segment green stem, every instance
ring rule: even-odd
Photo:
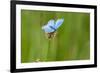
[[[47,59],[47,61],[49,61],[49,57],[50,51],[50,40],[48,40],[48,51],[47,56],[48,54]]]

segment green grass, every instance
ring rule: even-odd
[[[40,61],[40,62],[55,61],[59,61],[76,60],[85,60],[90,58],[90,15],[89,13],[69,12],[57,12],[43,11],[25,10],[21,10],[21,62],[24,63]],[[55,17],[60,18],[64,18],[64,22],[61,26],[57,31],[57,35],[53,38],[50,40],[48,40],[45,36],[45,32],[40,28],[44,25],[46,25],[49,20],[54,18]]]

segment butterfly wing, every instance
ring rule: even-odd
[[[58,19],[55,24],[54,28],[56,29],[60,27],[64,21],[63,17],[62,19]]]
[[[50,26],[54,27],[54,20],[52,19],[48,21],[47,25]]]
[[[55,30],[51,29],[48,25],[46,25],[41,28],[47,33],[53,32]]]
[[[54,20],[49,20],[47,24],[48,25],[43,26],[42,29],[47,33],[54,32],[54,28],[53,30],[50,26],[54,27]]]

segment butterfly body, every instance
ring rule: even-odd
[[[48,21],[47,25],[44,25],[42,28],[45,32],[46,33],[48,34],[48,38],[51,38],[52,35],[54,35],[55,31],[61,26],[64,20],[65,19],[59,19],[56,21],[52,19]]]

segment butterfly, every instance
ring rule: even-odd
[[[64,21],[64,19],[62,17],[60,20],[59,18],[56,22],[54,19],[49,20],[47,24],[43,26],[42,27],[42,28],[45,32],[46,33],[49,35],[49,39],[53,33],[54,34],[55,31],[61,26]]]

